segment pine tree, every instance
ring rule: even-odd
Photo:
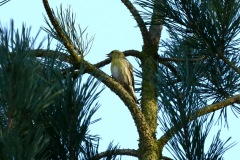
[[[48,48],[42,48],[41,44],[35,48],[36,38],[31,38],[29,29],[23,26],[21,31],[15,29],[12,21],[10,29],[0,28],[0,141],[0,157],[5,160],[16,159],[20,160],[41,159],[85,159],[94,160],[103,158],[108,159],[116,159],[121,155],[133,156],[141,160],[147,160],[172,159],[161,154],[164,148],[171,152],[174,159],[185,160],[204,160],[223,159],[223,154],[235,144],[229,142],[230,138],[224,140],[220,140],[220,130],[215,136],[209,148],[205,148],[206,139],[214,123],[222,120],[228,124],[227,113],[230,107],[233,113],[239,115],[239,80],[240,76],[239,59],[240,4],[239,0],[203,0],[199,1],[191,0],[138,0],[134,3],[128,0],[122,0],[123,4],[128,8],[137,23],[143,39],[143,46],[141,51],[131,50],[124,51],[125,56],[134,56],[141,67],[136,72],[141,81],[137,86],[136,92],[140,92],[139,106],[129,93],[117,82],[111,77],[99,69],[110,62],[110,58],[93,65],[84,58],[91,47],[90,43],[92,38],[85,40],[83,36],[85,32],[76,27],[74,15],[70,9],[64,10],[61,6],[55,13],[50,7],[47,0],[42,0],[47,14],[45,18],[48,28],[43,28],[49,34]],[[121,99],[129,110],[136,126],[139,137],[139,149],[122,149],[110,143],[106,152],[98,153],[99,136],[89,133],[89,125],[98,121],[91,118],[100,106],[95,100],[100,96],[103,89],[98,87],[101,82]],[[160,39],[164,26],[169,34],[169,39],[164,41]],[[51,37],[60,43],[55,50],[51,48]],[[158,127],[164,133],[157,139],[156,134]],[[164,47],[163,51],[159,50],[159,46]],[[218,116],[215,111],[221,111]],[[136,5],[142,7],[137,10]]]

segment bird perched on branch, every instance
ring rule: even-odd
[[[133,68],[129,61],[125,58],[125,55],[121,52],[117,50],[113,50],[111,53],[107,54],[111,59],[111,69],[112,77],[123,86],[124,89],[132,96],[136,103],[138,103],[137,100],[134,89],[134,81],[133,72]]]

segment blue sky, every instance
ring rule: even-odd
[[[51,7],[55,9],[57,7],[62,3],[64,8],[66,8],[70,5],[72,9],[76,14],[76,21],[81,27],[83,29],[87,27],[87,32],[89,36],[95,36],[92,48],[90,52],[86,57],[87,60],[92,63],[96,63],[106,58],[106,54],[115,49],[122,51],[132,49],[139,50],[140,52],[142,45],[142,40],[139,29],[137,28],[134,20],[130,13],[122,3],[120,0],[69,0],[67,1],[61,0],[49,2]],[[106,88],[99,99],[101,106],[94,118],[102,118],[102,120],[91,126],[91,133],[95,134],[99,134],[102,138],[100,142],[100,149],[102,150],[106,149],[108,144],[114,140],[114,144],[118,144],[123,148],[137,148],[138,144],[138,135],[134,123],[128,110],[117,96],[108,89]],[[35,36],[40,26],[46,26],[44,21],[43,14],[45,15],[45,11],[42,4],[42,1],[24,0],[11,0],[10,2],[0,7],[0,21],[3,26],[9,25],[10,19],[14,19],[15,27],[20,28],[23,22],[28,26],[32,26],[32,32]],[[236,118],[231,114],[229,114],[229,121],[230,129],[223,128],[221,135],[222,139],[226,139],[230,136],[232,136],[232,141],[240,142],[240,120]],[[240,145],[238,143],[234,148],[230,149],[225,155],[225,159],[237,160],[239,155],[240,155],[239,150]],[[220,126],[216,126],[210,133],[209,142],[212,138],[212,135],[216,134]],[[108,65],[102,68],[103,71],[110,75],[110,66]],[[135,67],[138,67],[133,58],[128,58]],[[43,30],[39,40],[45,35]],[[171,154],[164,152],[165,157]],[[124,158],[122,158],[132,160],[136,158]],[[163,38],[166,38],[166,33],[164,33]],[[160,132],[157,137],[161,136]]]

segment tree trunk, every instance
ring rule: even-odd
[[[143,54],[142,63],[142,91],[141,108],[146,120],[148,124],[151,137],[140,137],[139,147],[140,155],[140,160],[159,160],[160,156],[161,153],[159,151],[156,139],[157,119],[158,104],[157,103],[157,91],[156,87],[153,82],[155,78],[157,69],[157,64],[154,59],[156,58],[154,58],[157,54],[157,47],[152,45],[144,48],[142,54]]]

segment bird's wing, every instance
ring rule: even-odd
[[[126,59],[125,59],[128,63],[128,68],[130,76],[130,83],[132,86],[135,91],[134,81],[133,70],[133,68],[130,62]]]

